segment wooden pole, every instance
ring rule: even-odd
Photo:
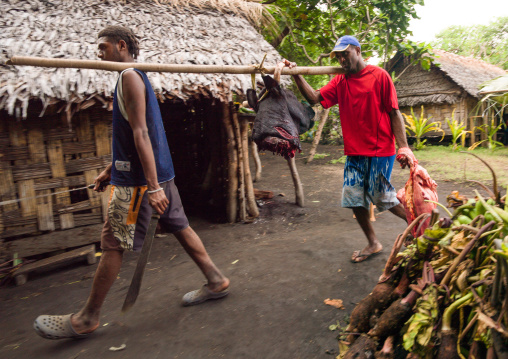
[[[248,137],[249,125],[248,121],[244,119],[240,119],[240,128],[242,144],[244,152],[243,160],[244,164],[245,181],[246,195],[247,202],[249,215],[255,218],[259,216],[259,211],[255,200],[255,196],[253,187],[253,183],[249,163],[249,154]]]
[[[262,170],[262,166],[261,161],[259,155],[257,144],[252,140],[250,143],[251,151],[255,164],[255,173],[254,182],[259,182],[261,179]]]
[[[230,108],[228,102],[221,102],[222,108],[222,120],[225,131],[226,132],[227,140],[228,167],[227,186],[227,195],[226,212],[227,220],[230,224],[236,222],[237,214],[237,196],[238,182],[237,169],[238,163],[237,152],[235,149],[235,141],[233,127],[230,118]]]
[[[244,166],[244,155],[242,139],[241,134],[240,127],[237,115],[234,109],[233,102],[230,102],[229,105],[235,138],[237,152],[238,166],[237,164],[238,172],[238,194],[240,211],[239,212],[239,216],[241,221],[245,221],[246,217],[245,185]]]
[[[294,157],[287,160],[291,173],[295,188],[296,204],[301,207],[304,207],[304,197],[303,188],[296,166],[295,158]]]
[[[122,71],[128,68],[134,68],[147,72],[191,73],[213,73],[236,74],[247,74],[260,73],[260,70],[254,65],[207,65],[173,64],[141,63],[130,63],[114,62],[95,60],[61,59],[23,56],[14,56],[5,63],[9,65],[26,66],[32,66],[58,68],[72,68],[91,69],[111,71]],[[334,74],[341,74],[346,72],[340,67],[328,66],[314,67],[297,67],[290,69],[285,67],[282,71],[282,75],[311,75]],[[267,74],[274,74],[275,66],[270,67],[263,67],[263,72]]]

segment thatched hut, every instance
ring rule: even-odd
[[[424,106],[426,116],[432,116],[431,121],[440,122],[446,133],[451,133],[445,118],[451,119],[455,109],[454,118],[467,125],[467,130],[471,130],[483,123],[483,117],[474,117],[477,111],[473,111],[477,106],[480,99],[479,89],[481,84],[486,81],[505,74],[503,69],[480,60],[461,56],[435,49],[434,61],[440,66],[432,65],[430,71],[423,70],[420,65],[410,65],[410,59],[398,52],[389,62],[386,68],[389,73],[394,72],[398,79],[395,83],[401,112],[409,115],[412,106],[416,115],[420,115],[420,106]]]
[[[109,195],[99,195],[90,190],[83,190],[44,197],[40,196],[89,185],[110,160],[112,96],[118,73],[94,70],[5,66],[9,56],[18,55],[63,58],[97,59],[97,32],[107,25],[122,25],[132,28],[140,40],[140,62],[184,64],[247,65],[258,64],[267,52],[266,63],[274,63],[281,57],[255,29],[268,16],[260,3],[240,0],[225,1],[213,0],[127,0],[123,1],[105,0],[9,0],[1,2],[0,37],[0,208],[0,234],[3,239],[55,230],[102,223]],[[176,181],[188,211],[197,203],[198,208],[223,219],[235,220],[248,201],[249,186],[252,182],[246,170],[240,171],[245,128],[233,111],[233,96],[242,96],[251,85],[250,75],[149,73],[149,77],[158,97],[177,175]]]

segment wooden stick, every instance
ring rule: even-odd
[[[248,140],[249,122],[244,119],[240,119],[240,127],[241,137],[244,153],[243,159],[244,163],[245,184],[246,190],[246,195],[248,207],[248,211],[250,216],[255,218],[259,216],[259,211],[256,203],[249,163],[249,149]]]
[[[291,173],[295,188],[296,204],[301,207],[304,207],[304,197],[303,188],[296,166],[295,158],[294,157],[287,160]]]
[[[235,149],[235,141],[233,127],[230,120],[230,110],[228,102],[221,102],[222,108],[222,120],[225,130],[227,138],[227,150],[228,160],[227,193],[226,214],[228,222],[232,223],[236,222],[237,214],[237,198],[236,193],[238,186],[237,168],[238,164],[237,153]]]
[[[246,208],[245,191],[244,160],[244,155],[242,139],[241,134],[240,127],[238,119],[237,114],[234,110],[234,106],[233,102],[229,102],[230,107],[231,119],[235,136],[236,148],[238,155],[237,157],[238,161],[237,169],[238,179],[238,194],[240,211],[239,212],[239,216],[241,221],[245,221],[246,217]]]
[[[179,64],[136,63],[130,63],[114,62],[95,60],[61,59],[23,56],[14,56],[5,63],[11,65],[17,65],[59,68],[72,68],[91,69],[111,71],[122,71],[128,68],[134,68],[147,72],[191,73],[214,73],[237,74],[252,74],[261,72],[253,65],[201,65]],[[282,75],[311,75],[334,74],[346,73],[341,67],[328,66],[312,67],[303,67],[287,68],[282,69]],[[263,72],[269,74],[274,74],[275,66],[263,68]]]
[[[251,141],[250,144],[252,156],[254,160],[255,164],[255,168],[256,172],[255,173],[254,182],[258,182],[261,180],[262,168],[261,161],[259,155],[257,144],[253,141]]]

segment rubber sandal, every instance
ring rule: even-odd
[[[34,329],[38,335],[42,337],[47,339],[51,339],[80,338],[84,338],[88,337],[92,333],[80,334],[76,333],[72,327],[71,322],[71,316],[74,314],[69,314],[67,315],[42,315],[36,318],[33,325]]]
[[[220,292],[213,292],[209,290],[206,284],[202,288],[187,293],[183,296],[182,301],[182,306],[190,306],[200,304],[208,300],[221,299],[229,294],[229,288],[226,289]]]
[[[361,254],[360,251],[356,250],[358,251],[354,251],[351,260],[354,263],[359,263],[364,261],[371,257],[376,255],[382,252],[382,250],[369,254]]]

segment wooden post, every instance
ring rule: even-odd
[[[246,207],[245,192],[244,159],[244,155],[242,139],[238,117],[234,109],[234,105],[230,101],[229,106],[234,133],[235,137],[236,147],[238,154],[238,177],[239,181],[238,186],[238,191],[239,209],[240,207],[239,216],[241,221],[245,221],[246,217]]]
[[[249,215],[252,217],[259,217],[259,212],[255,198],[252,179],[249,163],[248,138],[249,124],[247,120],[243,119],[240,123],[241,137],[242,144],[244,151],[243,161],[244,165],[245,177],[245,181],[246,195]]]
[[[237,216],[237,197],[236,195],[238,187],[238,178],[237,173],[238,165],[238,161],[235,142],[233,127],[230,120],[230,110],[228,102],[221,102],[222,112],[222,121],[227,138],[226,142],[228,159],[227,194],[226,213],[227,221],[230,223],[235,223]]]
[[[486,106],[485,102],[482,102],[481,108],[482,112],[482,126],[488,124],[488,112],[486,112]],[[487,135],[484,130],[481,133],[481,140],[485,140],[487,139]],[[482,143],[482,147],[486,147],[488,146],[487,141],[486,141]]]
[[[301,207],[304,207],[304,197],[303,188],[296,166],[295,158],[294,157],[287,160],[291,173],[295,189],[296,204]]]
[[[330,111],[330,109],[321,109],[319,113],[316,117],[319,117],[319,124],[318,129],[313,140],[312,146],[309,152],[309,156],[307,158],[306,163],[308,163],[312,161],[319,143],[322,132],[325,124],[328,118],[328,115]]]
[[[254,182],[258,182],[261,180],[262,172],[262,166],[257,145],[254,141],[251,141],[250,144],[252,156],[254,160],[255,164],[255,168],[256,172],[255,173]]]

